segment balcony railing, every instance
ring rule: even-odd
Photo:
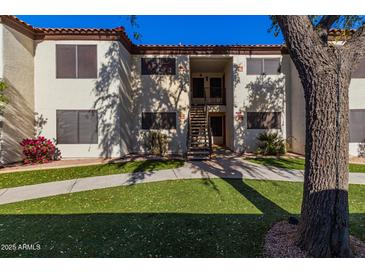
[[[191,100],[191,104],[196,105],[206,105],[204,104],[211,105],[225,105],[226,103],[225,97],[226,91],[225,93],[225,88],[217,92],[218,91],[211,88],[209,89],[205,89],[205,94],[203,94],[207,97],[193,97],[194,93],[195,92],[192,93]],[[215,92],[215,94],[220,93],[221,95],[221,97],[215,97],[217,96],[211,97]],[[209,94],[210,96],[207,95]]]
[[[191,98],[191,103],[194,105],[206,105],[204,104],[211,105],[225,105],[225,101],[224,98],[219,97],[217,98]]]

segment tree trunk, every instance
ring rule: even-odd
[[[349,241],[348,183],[348,130],[349,124],[348,117],[349,105],[348,92],[350,80],[351,65],[348,57],[340,49],[323,44],[307,16],[276,16],[277,20],[285,38],[291,57],[298,71],[304,91],[306,107],[306,133],[304,189],[300,224],[299,225],[298,245],[315,257],[346,257],[351,256]]]
[[[304,188],[298,245],[309,252],[313,257],[347,257],[351,254],[349,246],[349,224],[348,201],[348,103],[348,82],[342,77],[338,83],[336,74],[328,74],[321,77],[315,77],[305,89],[306,113],[306,143],[305,154],[306,158],[305,169]]]

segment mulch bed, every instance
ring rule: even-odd
[[[274,258],[303,258],[310,257],[308,254],[295,245],[297,225],[290,224],[286,221],[282,221],[273,225],[267,234],[265,238],[264,251],[264,256]],[[365,258],[365,243],[353,236],[350,236],[350,242],[355,258]]]

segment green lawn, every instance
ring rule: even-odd
[[[289,169],[296,170],[304,170],[305,160],[302,158],[273,158],[267,157],[269,158],[263,158],[259,157],[257,158],[245,159],[251,162],[268,166],[274,166],[276,167]],[[352,172],[358,172],[365,173],[365,164],[349,164],[349,171]]]
[[[302,184],[285,182],[248,180],[197,179],[195,180],[168,181],[75,193],[16,203],[0,206],[0,243],[39,244],[42,249],[34,251],[19,250],[15,251],[0,251],[0,257],[180,257],[262,257],[263,237],[273,222],[284,219],[291,215],[299,215],[302,193]],[[365,186],[357,185],[350,185],[351,233],[365,240]]]
[[[124,173],[129,173],[143,171],[155,171],[165,169],[175,168],[183,166],[184,161],[180,160],[147,160],[145,161],[133,161],[121,163],[114,163],[98,165],[81,166],[77,167],[52,169],[8,173],[0,174],[0,189],[5,188],[21,186],[56,181],[88,177],[108,175]]]

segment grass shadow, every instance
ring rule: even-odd
[[[127,214],[86,214],[64,215],[0,215],[1,231],[0,241],[4,244],[40,244],[40,250],[32,250],[0,251],[0,257],[257,257],[261,256],[262,237],[270,224],[262,215],[218,214],[135,213]]]
[[[0,250],[0,257],[261,257],[264,236],[273,221],[278,220],[255,214],[197,214],[155,213],[131,213],[127,214],[88,214],[54,215],[0,215],[1,233],[0,240],[2,244],[14,244],[18,246],[39,244],[40,250]],[[364,222],[365,214],[351,214],[351,224]],[[352,230],[355,235],[365,237],[364,231]]]

